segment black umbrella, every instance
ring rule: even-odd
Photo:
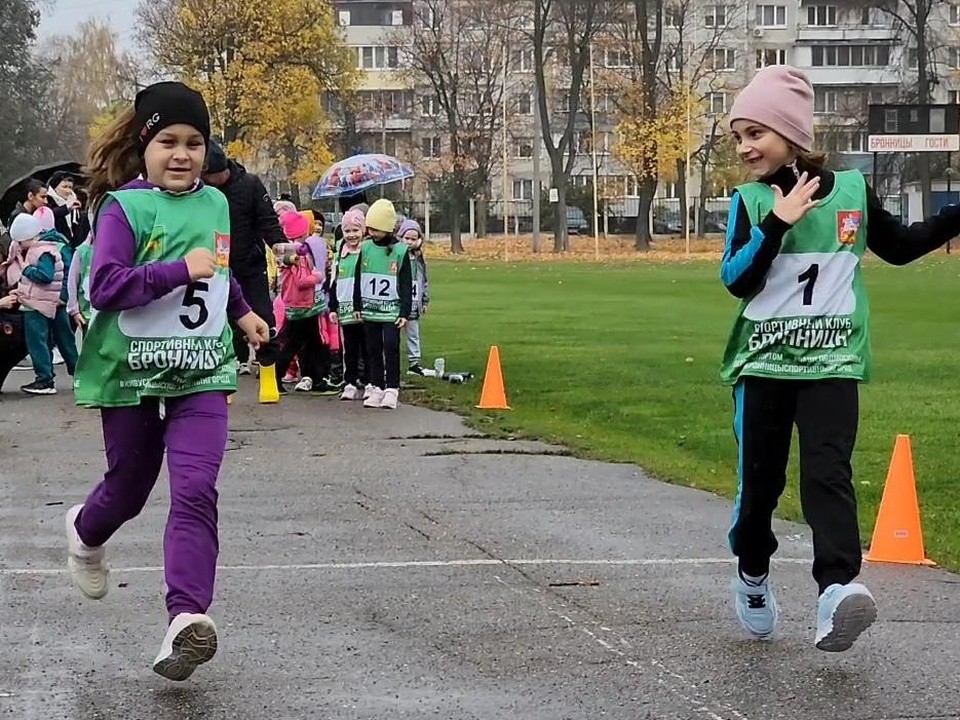
[[[5,224],[18,202],[22,201],[26,196],[25,190],[26,182],[33,178],[45,183],[49,181],[56,172],[66,172],[79,180],[82,173],[82,164],[74,161],[61,161],[35,167],[23,176],[11,183],[0,198],[0,223]]]

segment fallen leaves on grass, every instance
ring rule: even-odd
[[[465,253],[452,255],[446,242],[432,242],[424,245],[427,259],[442,259],[476,261],[481,260],[496,260],[514,262],[539,262],[562,261],[611,263],[616,262],[682,262],[690,260],[705,260],[718,261],[722,256],[724,242],[721,238],[691,239],[689,255],[683,238],[656,239],[648,251],[636,251],[633,236],[610,236],[597,242],[591,237],[574,236],[570,238],[570,250],[562,253],[553,252],[553,238],[544,235],[541,252],[533,252],[532,235],[520,236],[509,236],[505,239],[501,236],[472,240],[464,240]]]

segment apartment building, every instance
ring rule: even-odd
[[[398,31],[413,22],[413,3],[409,0],[337,0],[334,4],[338,22],[345,34],[348,51],[355,56],[357,66],[362,72],[356,115],[340,123],[341,144],[347,152],[380,152],[412,159],[415,98],[414,90],[402,72],[402,50],[394,38]],[[342,117],[342,110],[333,100],[334,117]]]
[[[792,64],[807,71],[814,86],[818,146],[832,152],[836,164],[870,170],[872,156],[867,153],[866,108],[871,103],[907,101],[917,82],[917,53],[912,34],[897,26],[889,16],[859,0],[752,0],[746,3],[667,0],[664,35],[663,72],[678,71],[670,57],[683,56],[686,63],[700,63],[699,91],[707,117],[694,118],[693,127],[710,128],[712,118],[726,115],[737,93],[757,69],[772,64]],[[437,114],[436,102],[425,87],[417,88],[401,71],[404,50],[395,44],[396,30],[415,21],[414,0],[334,0],[341,27],[363,73],[360,109],[353,129],[348,132],[350,150],[381,151],[399,155],[417,165],[443,153],[445,138],[432,118]],[[549,187],[549,164],[534,124],[533,59],[530,48],[514,47],[508,72],[507,173],[508,212],[528,213],[534,185],[534,153],[541,152],[541,185]],[[931,52],[930,65],[934,79],[932,101],[960,103],[960,0],[936,3],[927,34]],[[600,87],[596,92],[597,171],[602,189],[610,200],[619,198],[619,211],[629,216],[638,183],[617,159],[615,97]],[[593,173],[593,117],[586,111],[577,114],[574,147],[573,185],[589,183]],[[594,60],[597,76],[628,67],[633,60],[627,46],[598,42]],[[549,98],[557,128],[566,122],[566,98],[559,92]],[[503,169],[497,166],[490,193],[496,201],[502,196]],[[676,184],[662,181],[659,194],[667,198],[676,194]],[[581,107],[590,109],[588,87]]]

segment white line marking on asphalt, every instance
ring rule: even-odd
[[[602,631],[607,630],[604,626],[593,620],[579,622],[564,611],[547,605],[548,612],[562,619],[573,629],[578,630],[589,637],[601,647],[620,658],[628,666],[639,672],[644,673],[653,668],[660,686],[665,687],[683,703],[690,706],[693,712],[710,720],[749,720],[745,715],[725,703],[705,698],[696,683],[692,682],[682,675],[668,668],[658,658],[650,658],[648,665],[628,655],[626,651],[619,648],[617,644],[627,648],[632,648],[625,638],[609,630],[613,642],[602,637],[586,625],[591,625]],[[523,594],[524,588],[504,580],[499,576],[495,576],[496,580],[516,593]],[[788,560],[788,562],[800,562],[797,560]],[[537,592],[536,588],[531,588],[532,592]]]
[[[474,558],[470,559],[385,561],[297,564],[219,565],[218,572],[304,571],[387,569],[488,566],[616,566],[631,567],[688,565],[692,566],[711,565],[734,565],[734,558],[649,558],[627,559],[514,559]],[[67,568],[0,568],[0,576],[32,576],[59,575],[68,572]],[[162,572],[163,566],[142,566],[138,567],[111,567],[111,573],[141,573]],[[801,558],[782,558],[773,560],[773,564],[807,564],[812,560]]]

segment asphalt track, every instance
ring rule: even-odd
[[[816,588],[809,575],[810,536],[803,526],[779,523],[782,546],[773,572],[783,622],[776,640],[758,643],[744,639],[733,617],[728,588],[732,569],[724,542],[731,504],[712,495],[655,482],[633,466],[580,461],[542,444],[479,438],[455,417],[404,405],[396,412],[374,411],[324,398],[289,397],[278,406],[257,406],[249,379],[232,409],[230,445],[220,483],[221,551],[217,597],[210,612],[220,629],[220,653],[187,683],[171,684],[149,670],[164,631],[161,540],[168,495],[162,481],[144,513],[110,541],[111,592],[101,603],[82,599],[64,571],[63,513],[82,499],[103,468],[97,414],[73,408],[68,392],[53,398],[26,398],[8,390],[0,403],[0,716],[24,720],[389,718],[502,719],[906,720],[960,718],[960,588],[957,577],[941,570],[869,566],[863,576],[879,600],[880,620],[851,651],[833,656],[813,648]]]

